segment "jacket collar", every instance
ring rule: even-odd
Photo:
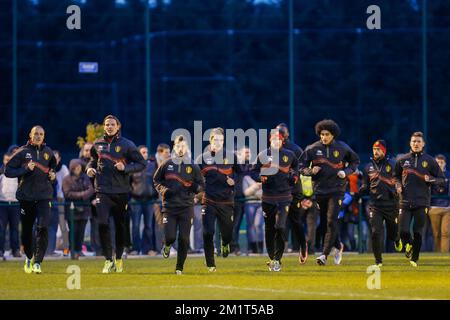
[[[182,157],[177,156],[174,151],[173,153],[172,151],[171,158],[173,162],[174,163],[178,165],[182,163],[187,164],[189,164],[191,159],[190,158],[189,153],[187,153]]]
[[[46,146],[45,142],[40,145],[40,147],[37,146],[32,144],[30,140],[29,140],[26,145],[29,147],[33,148],[37,150],[41,150],[44,149],[45,145]]]
[[[387,155],[382,158],[378,160],[376,160],[372,157],[370,157],[371,161],[377,164],[388,162],[389,158],[390,159],[388,155]]]
[[[413,156],[417,156],[419,157],[423,155],[424,153],[423,149],[421,152],[416,152],[418,153],[411,151],[413,150],[410,150],[410,154]]]
[[[320,145],[323,147],[332,146],[336,143],[336,139],[334,138],[331,143],[327,145],[323,144],[321,140],[319,140]]]
[[[105,134],[104,135],[103,137],[106,142],[111,143],[114,141],[117,141],[120,137],[120,131],[118,131],[115,135],[111,136],[109,136]]]

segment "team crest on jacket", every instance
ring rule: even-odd
[[[334,157],[337,158],[338,158],[340,154],[338,150],[335,150],[333,153]]]
[[[428,166],[428,162],[427,161],[423,161],[422,163],[422,167],[425,168]]]
[[[386,168],[386,172],[389,173],[392,169],[390,165],[387,165]]]
[[[50,157],[48,153],[44,153],[44,159],[48,161]]]
[[[119,153],[121,151],[121,147],[120,146],[116,146],[115,149],[116,153]]]
[[[192,172],[192,167],[191,166],[187,166],[186,168],[186,172],[187,174],[191,174]]]
[[[288,156],[284,155],[282,158],[283,162],[287,163],[288,161]]]
[[[227,158],[223,159],[223,164],[227,165],[229,163]]]

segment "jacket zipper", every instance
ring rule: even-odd
[[[417,154],[415,154],[415,166],[417,169],[417,161],[418,159]]]
[[[39,162],[39,149],[37,149],[37,159]]]
[[[329,158],[329,146],[326,147],[327,153],[327,158]]]

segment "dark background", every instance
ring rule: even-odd
[[[214,126],[229,128],[273,128],[278,122],[290,122],[289,67],[289,0],[152,0],[148,1],[132,0],[17,0],[17,144],[23,144],[30,129],[34,124],[41,124],[46,128],[48,145],[62,151],[66,162],[79,153],[75,138],[84,135],[87,122],[101,122],[104,116],[110,113],[117,115],[123,123],[123,134],[138,144],[146,143],[146,85],[145,17],[146,5],[150,5],[151,56],[151,150],[160,142],[170,142],[170,133],[178,127],[192,129],[194,120],[202,120],[204,130]],[[429,153],[448,153],[448,129],[450,98],[450,0],[293,0],[293,30],[294,140],[303,147],[317,139],[313,129],[316,121],[331,117],[341,125],[344,140],[366,159],[375,138],[387,139],[389,153],[407,152],[410,132],[424,130],[423,105],[427,107],[427,139]],[[0,150],[4,150],[12,143],[13,5],[11,0],[0,0]],[[81,30],[70,31],[66,27],[66,7],[75,3],[81,7]],[[367,7],[373,3],[381,7],[381,30],[366,29]],[[78,61],[98,61],[99,74],[78,74]],[[427,6],[425,29],[422,18],[424,2]],[[423,100],[424,84],[429,92]],[[426,70],[422,66],[426,56]]]

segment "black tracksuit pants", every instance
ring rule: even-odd
[[[276,260],[281,261],[283,254],[285,246],[286,236],[286,231],[285,231],[288,212],[289,212],[290,202],[271,203],[263,202],[262,207],[265,223],[265,234],[266,246],[269,257],[272,260]]]
[[[317,207],[317,203],[314,201],[312,201],[313,204],[311,208],[306,209],[306,210],[300,207],[299,215],[300,223],[302,223],[306,222],[307,230],[307,242],[309,250],[310,251],[314,252],[315,242],[316,238],[317,218],[318,211]]]
[[[428,213],[429,207],[417,207],[415,208],[404,208],[400,209],[399,214],[400,236],[404,245],[408,244],[412,244],[413,250],[411,260],[417,262],[419,258],[420,251],[422,243],[422,233],[425,223],[426,216]],[[410,231],[411,222],[414,217],[413,227],[413,231],[414,235],[412,239]]]
[[[87,219],[82,219],[78,220],[74,220],[73,225],[73,231],[71,228],[70,221],[68,221],[69,225],[69,239],[70,243],[73,239],[73,243],[71,243],[70,247],[73,248],[74,252],[79,253],[83,252],[82,251],[82,247],[84,240],[85,230],[87,222]]]
[[[48,244],[48,228],[51,217],[51,200],[40,200],[38,201],[20,201],[22,229],[21,239],[24,249],[24,251],[28,259],[31,259],[34,254],[35,259],[35,263],[42,263]],[[36,247],[33,249],[33,226],[37,218],[36,239]]]
[[[306,250],[306,244],[305,233],[302,220],[301,211],[300,200],[294,199],[291,203],[289,208],[288,217],[288,222],[290,225],[292,232],[292,249],[295,251],[302,250]],[[286,234],[286,238],[289,236]]]
[[[388,240],[395,241],[399,240],[398,225],[398,207],[394,205],[395,206],[385,206],[369,205],[369,222],[371,226],[372,240],[372,244],[373,252],[375,257],[376,263],[382,263],[382,256],[384,240],[383,238],[384,232],[384,227],[383,222],[385,222],[386,228],[386,236]]]
[[[234,210],[233,223],[233,231],[232,236],[231,249],[232,251],[236,251],[240,250],[239,240],[240,226],[242,222],[244,215],[244,209],[245,203],[246,202],[242,201],[235,200],[234,207],[233,212]]]
[[[98,193],[96,200],[96,209],[100,240],[104,256],[108,260],[112,260],[112,247],[111,234],[109,220],[110,215],[113,216],[115,229],[115,240],[116,258],[121,260],[126,240],[126,232],[125,228],[126,218],[126,213],[128,202],[128,194],[108,194]]]
[[[204,250],[207,267],[215,267],[214,250],[214,239],[216,219],[218,220],[222,240],[222,244],[225,246],[231,243],[234,223],[233,222],[234,207],[233,204],[216,204],[206,203],[202,208],[203,235],[204,245]]]
[[[178,245],[176,269],[182,271],[183,269],[189,247],[190,236],[190,232],[194,216],[194,207],[188,207],[184,208],[163,208],[163,222],[165,238],[165,245],[170,246],[177,240],[177,229],[178,231]]]
[[[338,216],[343,197],[342,195],[331,195],[327,196],[317,196],[317,203],[318,203],[321,215],[321,226],[325,223],[322,220],[325,216],[327,221],[326,226],[326,231],[323,246],[323,255],[327,256],[330,254],[332,247],[336,247],[338,244],[338,227],[337,229]]]

